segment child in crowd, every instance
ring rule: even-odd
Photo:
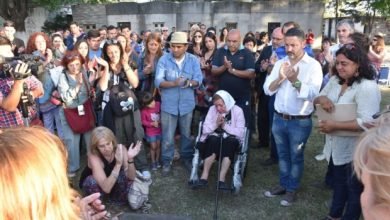
[[[154,100],[154,98],[150,92],[145,92],[141,99],[142,105],[141,116],[141,120],[145,130],[145,137],[146,141],[150,144],[150,153],[152,165],[151,163],[151,169],[154,171],[161,167],[159,160],[160,158],[160,144],[162,129],[161,131],[160,110],[160,102]]]

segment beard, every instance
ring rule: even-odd
[[[293,53],[289,52],[288,51],[287,55],[290,59],[294,59],[298,57]]]

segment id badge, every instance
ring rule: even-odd
[[[85,115],[84,106],[82,105],[78,105],[77,107],[78,111],[78,115],[81,116]]]

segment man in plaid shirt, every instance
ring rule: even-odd
[[[23,84],[25,81],[27,85],[33,98],[37,98],[43,94],[43,88],[41,83],[38,79],[33,76],[27,77],[26,79],[18,80],[14,80],[5,74],[2,69],[2,64],[0,64],[0,128],[6,128],[18,126],[23,125],[22,114],[18,107],[22,92],[23,92]],[[4,37],[0,37],[0,57],[13,57],[12,48],[12,44],[8,39]],[[27,64],[21,63],[15,67],[15,71],[17,71],[21,73],[25,73],[29,71]],[[37,112],[33,111],[31,107],[29,107],[29,121],[37,116]]]

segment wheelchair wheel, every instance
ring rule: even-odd
[[[238,187],[234,186],[232,188],[232,192],[234,195],[238,195],[240,191],[241,187],[237,186]]]

